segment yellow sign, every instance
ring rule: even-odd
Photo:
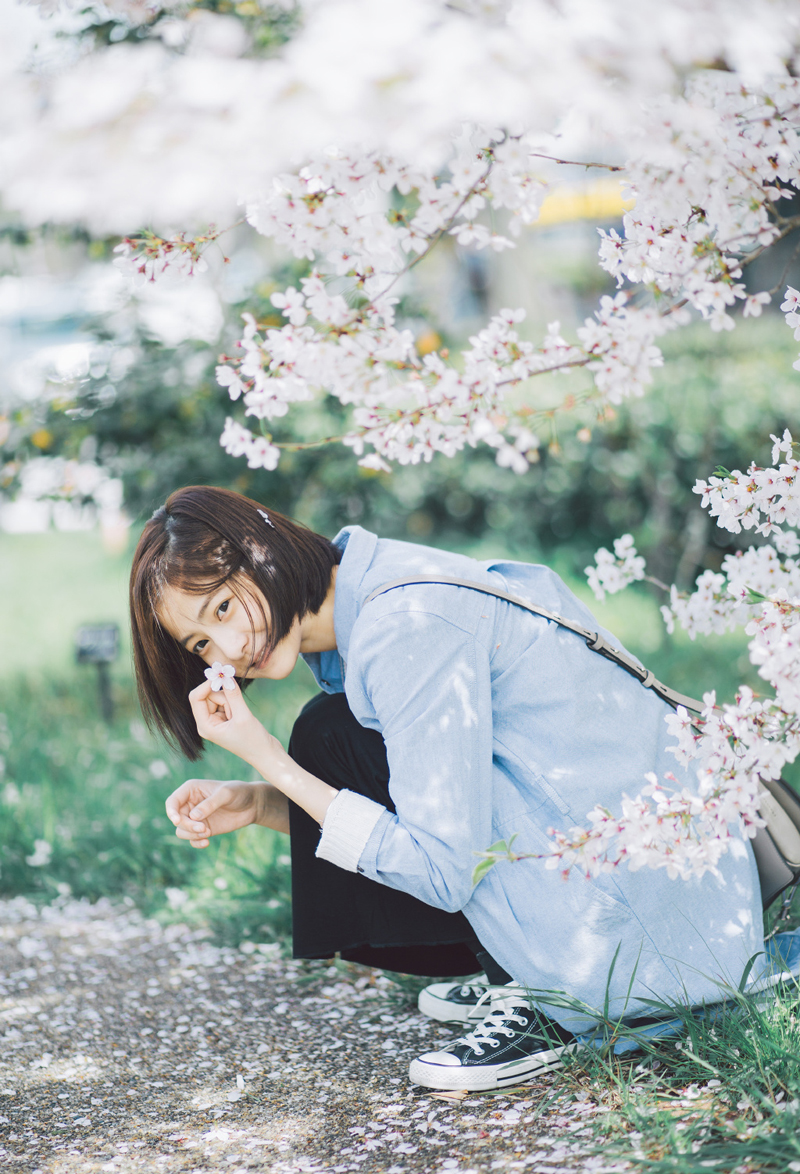
[[[635,206],[635,198],[623,198],[622,181],[614,176],[603,176],[586,182],[560,186],[556,188],[543,201],[538,218],[534,223],[539,226],[547,226],[579,220],[590,220],[598,223],[620,220],[624,212]]]

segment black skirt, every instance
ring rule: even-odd
[[[472,975],[482,968],[486,957],[476,958],[482,949],[467,919],[460,912],[449,913],[428,905],[410,895],[378,883],[356,872],[351,873],[315,856],[321,830],[314,819],[290,801],[293,932],[293,957],[309,959],[328,958],[338,952],[343,959],[399,972],[435,977]],[[389,772],[384,741],[379,733],[362,727],[354,717],[343,694],[319,694],[306,705],[294,725],[288,752],[300,766],[335,788],[355,791],[395,811],[388,790]]]

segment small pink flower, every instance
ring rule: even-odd
[[[230,691],[235,689],[235,668],[230,665],[224,665],[220,662],[214,662],[211,667],[205,670],[205,675],[211,684],[212,691],[218,691],[223,690]]]
[[[800,304],[800,292],[792,287],[788,285],[785,295],[785,300],[781,306],[781,310],[785,312],[796,312]]]

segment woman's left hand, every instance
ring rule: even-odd
[[[228,750],[252,765],[263,764],[265,758],[278,749],[282,749],[279,742],[265,728],[251,712],[238,685],[232,689],[212,690],[211,681],[205,681],[189,693],[189,700],[198,731],[201,737]]]

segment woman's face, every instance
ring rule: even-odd
[[[266,600],[254,585],[248,584],[235,595],[229,582],[205,595],[190,593],[171,586],[164,589],[159,610],[159,618],[164,628],[190,652],[198,656],[209,666],[217,661],[234,666],[237,677],[282,679],[290,674],[298,658],[301,641],[301,625],[297,617],[287,636],[266,657],[267,635],[270,613]]]

